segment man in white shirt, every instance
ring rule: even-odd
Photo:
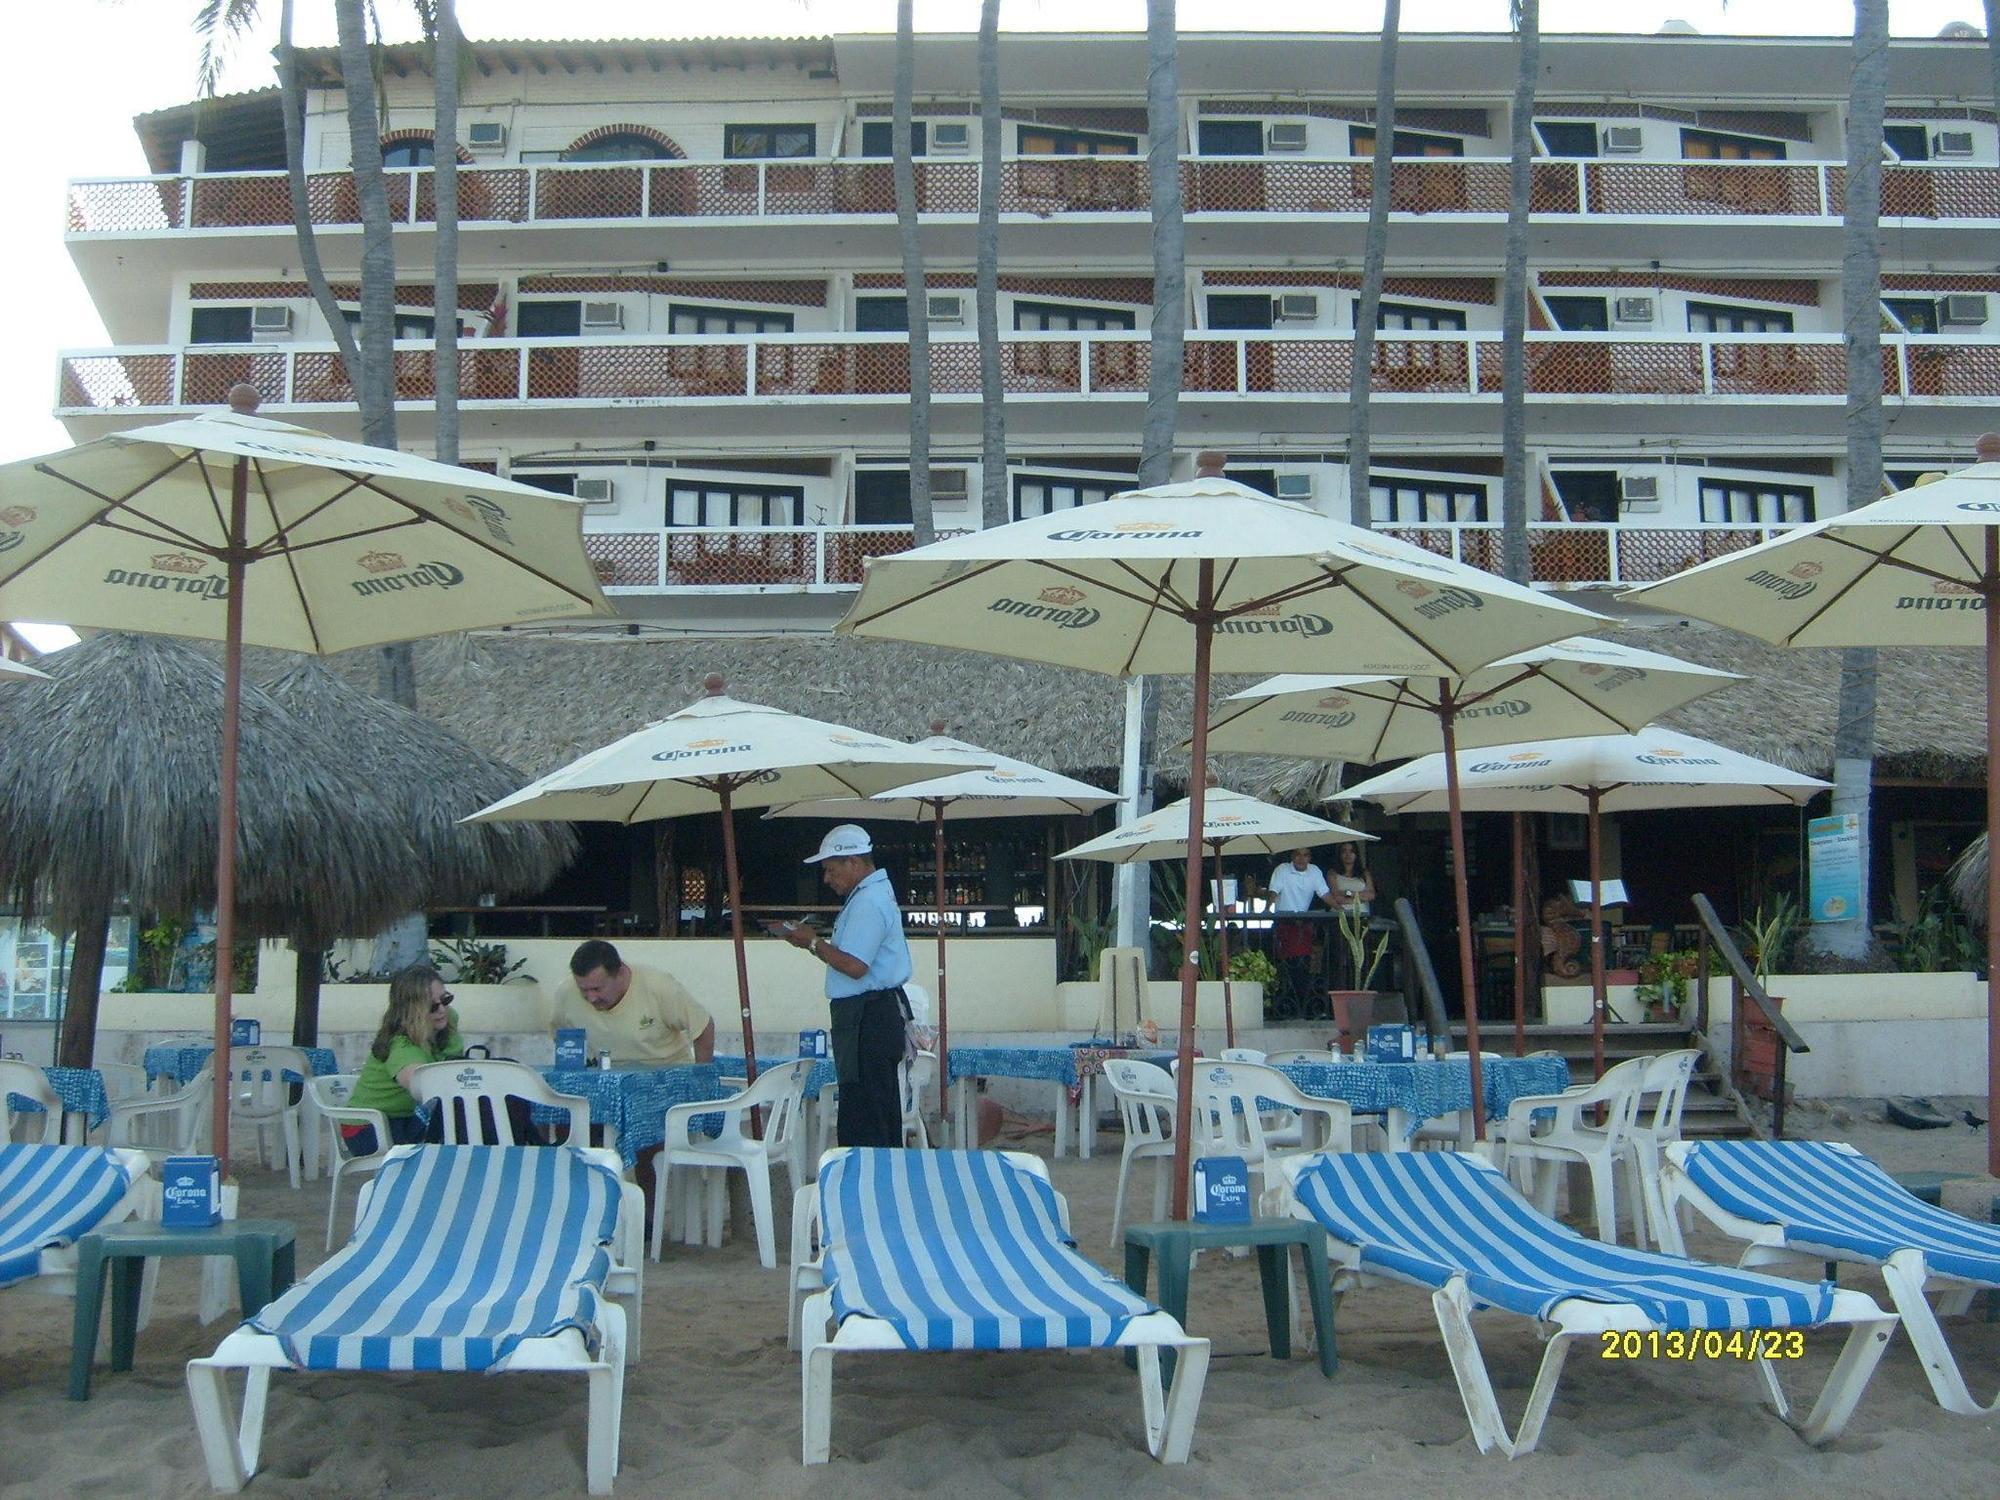
[[[1276,1009],[1280,1016],[1311,1014],[1314,1010],[1313,957],[1315,946],[1313,924],[1282,920],[1283,914],[1309,911],[1316,900],[1331,908],[1334,904],[1329,884],[1323,872],[1311,862],[1309,849],[1294,849],[1289,863],[1275,868],[1267,885],[1280,919],[1273,924],[1275,954],[1283,981],[1283,993],[1278,997]]]

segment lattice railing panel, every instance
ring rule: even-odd
[[[164,407],[174,405],[174,358],[171,354],[82,355],[62,360],[59,403],[64,409],[111,409],[123,407]]]
[[[1534,394],[1615,395],[1690,395],[1702,392],[1704,347],[1697,344],[1657,343],[1606,344],[1565,341],[1527,345],[1527,389]],[[1480,390],[1489,394],[1502,389],[1503,349],[1499,342],[1482,342],[1479,347]]]
[[[1075,342],[1041,341],[1009,341],[1000,345],[1002,389],[1009,394],[1080,394],[1081,348]],[[930,347],[933,394],[979,394],[982,390],[979,363],[979,345],[969,340],[936,341]]]
[[[74,233],[123,233],[181,228],[185,184],[181,179],[139,180],[72,183],[68,191],[67,229]]]
[[[534,400],[690,397],[741,397],[748,393],[748,351],[745,345],[646,345],[621,343],[539,346],[528,349],[527,397]]]
[[[592,562],[599,584],[607,586],[638,587],[658,586],[660,582],[660,537],[657,532],[629,533],[587,532],[583,533],[584,550]]]
[[[885,528],[880,530],[830,531],[825,533],[826,559],[826,584],[858,585],[862,582],[864,559],[892,555],[911,550],[914,545],[914,533],[909,529]],[[938,541],[965,534],[964,530],[938,530],[935,534]]]
[[[1184,394],[1233,393],[1243,388],[1239,371],[1239,343],[1236,339],[1210,340],[1189,337],[1183,345],[1183,376],[1181,388]]]
[[[1619,563],[1619,581],[1629,583],[1652,582],[1672,575],[1698,563],[1740,551],[1759,543],[1765,537],[1758,529],[1664,529],[1621,527],[1616,532]]]
[[[1968,346],[1912,345],[1908,347],[1909,396],[2000,398],[2000,348],[1990,345]]]
[[[540,220],[625,219],[641,217],[644,204],[646,167],[629,165],[543,168],[537,172],[534,190],[533,218]]]
[[[817,551],[813,533],[789,531],[760,534],[754,527],[734,532],[667,532],[667,584],[687,586],[744,585],[805,585],[815,582]]]
[[[1843,346],[1746,343],[1716,343],[1710,349],[1713,390],[1721,395],[1841,395],[1846,389],[1845,350]]]
[[[1145,162],[1138,158],[1076,156],[1003,162],[1000,209],[1004,213],[1122,212],[1147,208],[1151,202]]]
[[[1607,582],[1611,577],[1611,537],[1606,530],[1580,529],[1572,532],[1531,531],[1529,538],[1530,576],[1534,582],[1563,583]],[[1489,539],[1493,549],[1492,562],[1497,565],[1500,559],[1501,540],[1496,532]]]
[[[349,404],[357,399],[337,351],[301,351],[294,359],[292,402],[311,404]],[[397,349],[394,355],[394,399],[399,402],[430,402],[435,400],[433,353],[430,349]],[[466,371],[461,370],[461,389],[463,393]]]
[[[1144,393],[1148,387],[1150,367],[1150,345],[1144,341],[1092,341],[1089,346],[1089,380],[1092,393]]]
[[[758,349],[755,395],[902,395],[909,391],[909,351],[906,343],[886,343],[858,345],[807,344],[767,345]]]
[[[1469,390],[1468,347],[1460,342],[1406,340],[1378,337],[1372,362],[1371,389],[1380,392],[1428,394],[1464,394]]]
[[[1384,534],[1445,558],[1453,556],[1453,531],[1448,527],[1421,527],[1383,526],[1378,528]]]
[[[530,175],[526,168],[471,170],[461,169],[457,174],[459,205],[458,216],[461,222],[526,222],[530,209]],[[434,173],[426,171],[414,174],[417,197],[416,213],[420,222],[429,223],[435,220]]]
[[[1327,394],[1347,390],[1351,384],[1352,344],[1343,340],[1252,340],[1247,343],[1245,361],[1247,391],[1253,393]]]
[[[1882,174],[1882,216],[1944,219],[2000,217],[2000,172],[1992,168],[1931,166],[1927,167],[1884,167]],[[1846,170],[1843,164],[1828,165],[1828,214],[1844,214]]]
[[[195,228],[273,226],[292,224],[288,186],[283,176],[196,178],[193,183],[191,226]],[[337,184],[346,184],[345,201],[352,209],[347,222],[358,222],[358,206],[354,197],[351,176],[322,174],[308,178],[308,203],[316,223],[331,223]]]
[[[265,402],[280,402],[289,398],[285,388],[285,356],[279,349],[222,353],[188,352],[183,358],[179,404],[190,406],[225,406],[229,389],[236,384],[247,383],[257,390]]]
[[[1593,162],[1586,164],[1586,201],[1589,212],[1628,215],[1821,215],[1830,211],[1821,204],[1818,167],[1808,164],[1736,163],[1662,164],[1635,162]]]

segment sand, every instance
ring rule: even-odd
[[[1167,1469],[1143,1453],[1136,1380],[1112,1354],[869,1356],[836,1365],[832,1464],[807,1471],[799,1465],[799,1364],[784,1348],[785,1272],[761,1270],[747,1235],[714,1252],[669,1246],[665,1263],[647,1265],[644,1362],[628,1372],[619,1493],[792,1497],[1135,1495],[1234,1497],[1253,1494],[1506,1497],[1661,1496],[1693,1492],[1819,1500],[1850,1496],[1969,1497],[2000,1493],[2000,1435],[1993,1422],[1950,1417],[1935,1407],[1906,1340],[1896,1338],[1845,1437],[1826,1450],[1809,1449],[1756,1402],[1756,1376],[1742,1365],[1604,1364],[1582,1349],[1573,1355],[1538,1453],[1512,1462],[1474,1448],[1425,1295],[1389,1286],[1346,1297],[1339,1311],[1340,1371],[1327,1381],[1309,1356],[1278,1363],[1266,1356],[1254,1261],[1205,1255],[1195,1274],[1189,1323],[1216,1345],[1190,1464]],[[543,1497],[582,1494],[583,1386],[573,1377],[278,1376],[254,1495]],[[142,1334],[133,1373],[100,1371],[88,1405],[65,1400],[71,1302],[15,1291],[0,1297],[0,1498],[206,1495],[181,1365],[212,1350],[230,1324],[194,1320],[195,1262],[167,1263],[153,1325]],[[1792,1133],[1850,1139],[1893,1170],[1982,1170],[1985,1131],[1906,1132],[1880,1122],[1876,1104],[1796,1113]],[[1108,1242],[1116,1153],[1053,1165],[1085,1253],[1116,1269]],[[244,1170],[244,1215],[297,1220],[301,1270],[320,1261],[326,1183],[293,1192],[277,1175]],[[1523,1401],[1541,1351],[1525,1320],[1485,1315],[1480,1328],[1510,1422]],[[1978,1393],[1991,1390],[2000,1366],[2000,1326],[1978,1312],[1947,1328]],[[1787,1385],[1816,1391],[1840,1342],[1838,1333],[1815,1335]],[[1723,1241],[1701,1233],[1694,1254],[1732,1259]],[[1876,1277],[1850,1271],[1844,1282],[1880,1295]],[[1014,1143],[1046,1153],[1046,1134]]]

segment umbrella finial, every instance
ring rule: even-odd
[[[941,719],[933,719],[930,724],[930,733],[934,736],[944,736],[947,726],[945,721]]]
[[[1226,457],[1223,453],[1211,450],[1197,453],[1195,460],[1196,478],[1219,478],[1223,476]]]
[[[1975,443],[1975,452],[1979,461],[1984,462],[2000,461],[2000,434],[1989,432],[1979,436]]]
[[[723,675],[719,673],[709,673],[704,680],[704,691],[709,696],[722,696],[726,685]]]
[[[232,411],[241,415],[255,415],[262,399],[255,387],[247,383],[239,383],[231,386],[226,394],[227,403]]]

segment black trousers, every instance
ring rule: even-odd
[[[900,990],[878,990],[830,1001],[830,1040],[839,1092],[836,1136],[838,1145],[860,1147],[900,1147],[903,1143],[901,1102],[897,1070],[905,1049],[905,1025]]]

